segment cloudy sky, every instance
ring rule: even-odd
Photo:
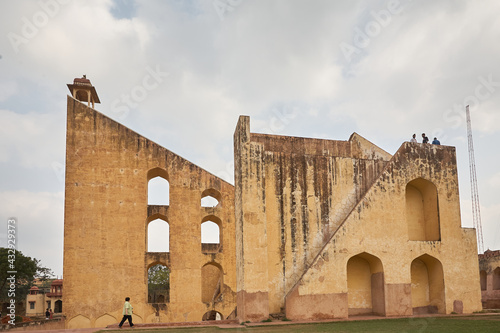
[[[0,4],[0,213],[0,245],[5,246],[8,217],[15,217],[18,222],[18,249],[27,255],[38,258],[58,275],[62,275],[65,141],[67,83],[85,74],[96,88],[102,104],[97,104],[96,109],[150,139],[232,183],[233,167],[232,135],[239,115],[250,115],[252,132],[346,140],[355,131],[392,154],[414,133],[438,137],[442,144],[456,146],[460,186],[462,226],[472,227],[465,105],[470,103],[485,248],[500,249],[499,149],[500,139],[500,1],[430,1],[182,0],[161,1],[105,0],[44,0],[38,1],[2,0]]]

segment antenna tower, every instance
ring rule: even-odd
[[[478,251],[481,255],[484,251],[483,236],[481,219],[479,198],[477,182],[476,170],[474,153],[472,133],[470,114],[469,110],[469,106],[467,104],[466,109],[467,127],[468,141],[469,163],[470,174],[471,188],[472,212],[473,216],[473,224],[476,231],[477,239]]]

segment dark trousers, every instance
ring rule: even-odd
[[[124,315],[119,325],[120,328],[127,319],[128,319],[128,320],[130,327],[134,326],[132,322],[132,316],[130,315]]]

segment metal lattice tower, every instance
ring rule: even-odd
[[[477,239],[478,251],[481,255],[484,251],[483,236],[481,219],[479,198],[477,182],[476,170],[474,153],[472,133],[470,114],[469,110],[469,106],[467,104],[466,109],[467,127],[468,141],[469,163],[470,174],[471,188],[472,212],[473,216],[473,224],[476,231]]]

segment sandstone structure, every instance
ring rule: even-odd
[[[120,321],[125,297],[130,297],[134,309],[133,322],[200,321],[207,312],[216,311],[227,317],[236,309],[234,186],[105,116],[68,95],[67,104],[67,141],[65,195],[64,266],[64,310],[67,320],[67,328],[103,327]],[[164,303],[148,303],[147,269],[157,264],[161,264],[170,268],[170,293]],[[169,224],[169,252],[153,253],[147,251],[148,224],[157,218]],[[169,186],[169,205],[148,205],[148,181],[157,177],[167,179]],[[209,220],[217,223],[220,229],[220,245],[212,246],[201,243],[201,224]],[[201,207],[201,198],[212,195],[220,203],[215,207]]]
[[[483,308],[488,309],[500,309],[500,250],[493,251],[487,250],[483,254],[479,254],[480,283],[481,287],[482,300]]]
[[[65,309],[67,328],[102,327],[119,321],[125,296],[129,296],[134,307],[134,321],[138,323],[180,321],[236,317],[241,321],[259,321],[280,313],[291,319],[315,319],[338,318],[371,313],[383,316],[480,311],[481,303],[475,231],[461,227],[455,151],[453,147],[406,143],[392,156],[356,133],[346,141],[323,140],[250,133],[250,118],[241,115],[234,134],[235,186],[230,184],[91,108],[92,93],[77,95],[70,86],[73,97],[68,97],[64,253]],[[148,269],[158,263],[170,269],[170,291],[161,300],[148,294]],[[169,224],[169,252],[148,252],[148,230],[150,222],[160,219]],[[169,203],[164,205],[148,205],[148,182],[159,176],[169,183]],[[220,229],[220,244],[202,244],[200,236],[202,222],[214,221]],[[200,200],[208,195],[218,200],[217,207],[201,207]]]

